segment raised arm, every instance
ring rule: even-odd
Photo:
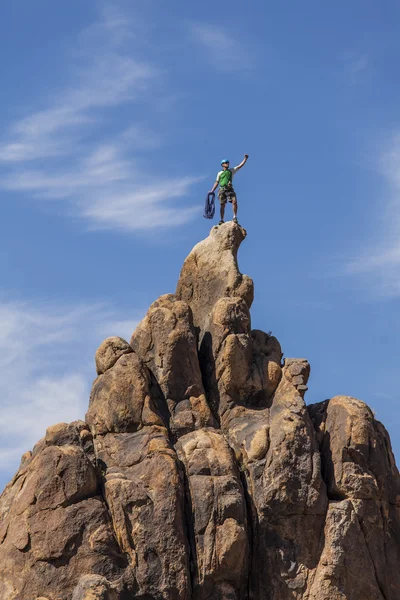
[[[238,170],[242,168],[246,163],[250,155],[246,154],[245,153],[244,158],[240,164],[235,167],[236,170]]]

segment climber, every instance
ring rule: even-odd
[[[225,208],[227,201],[231,202],[233,207],[234,222],[238,224],[237,215],[237,199],[235,191],[232,184],[234,174],[245,165],[250,155],[245,154],[242,162],[234,168],[229,169],[229,160],[225,159],[221,161],[222,171],[218,172],[216,180],[210,192],[213,193],[220,184],[220,188],[218,194],[220,205],[220,214],[221,218],[219,225],[224,223]]]

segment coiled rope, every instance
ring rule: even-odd
[[[204,217],[204,218],[208,219],[212,219],[214,217],[215,211],[215,193],[210,191],[207,195],[205,202]]]

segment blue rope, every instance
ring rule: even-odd
[[[213,192],[209,192],[206,197],[204,213],[204,218],[209,219],[213,219],[215,212],[215,193]]]

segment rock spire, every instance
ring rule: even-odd
[[[400,596],[400,479],[386,430],[362,401],[341,396],[307,407],[304,400],[310,368],[306,359],[283,359],[280,344],[274,336],[251,328],[252,280],[238,270],[237,251],[247,232],[231,222],[212,228],[209,237],[195,246],[185,261],[175,293],[164,295],[154,302],[128,342],[115,336],[104,341],[96,353],[97,378],[94,382],[85,421],[52,425],[33,449],[22,457],[20,468],[0,497],[0,600],[398,600]]]

